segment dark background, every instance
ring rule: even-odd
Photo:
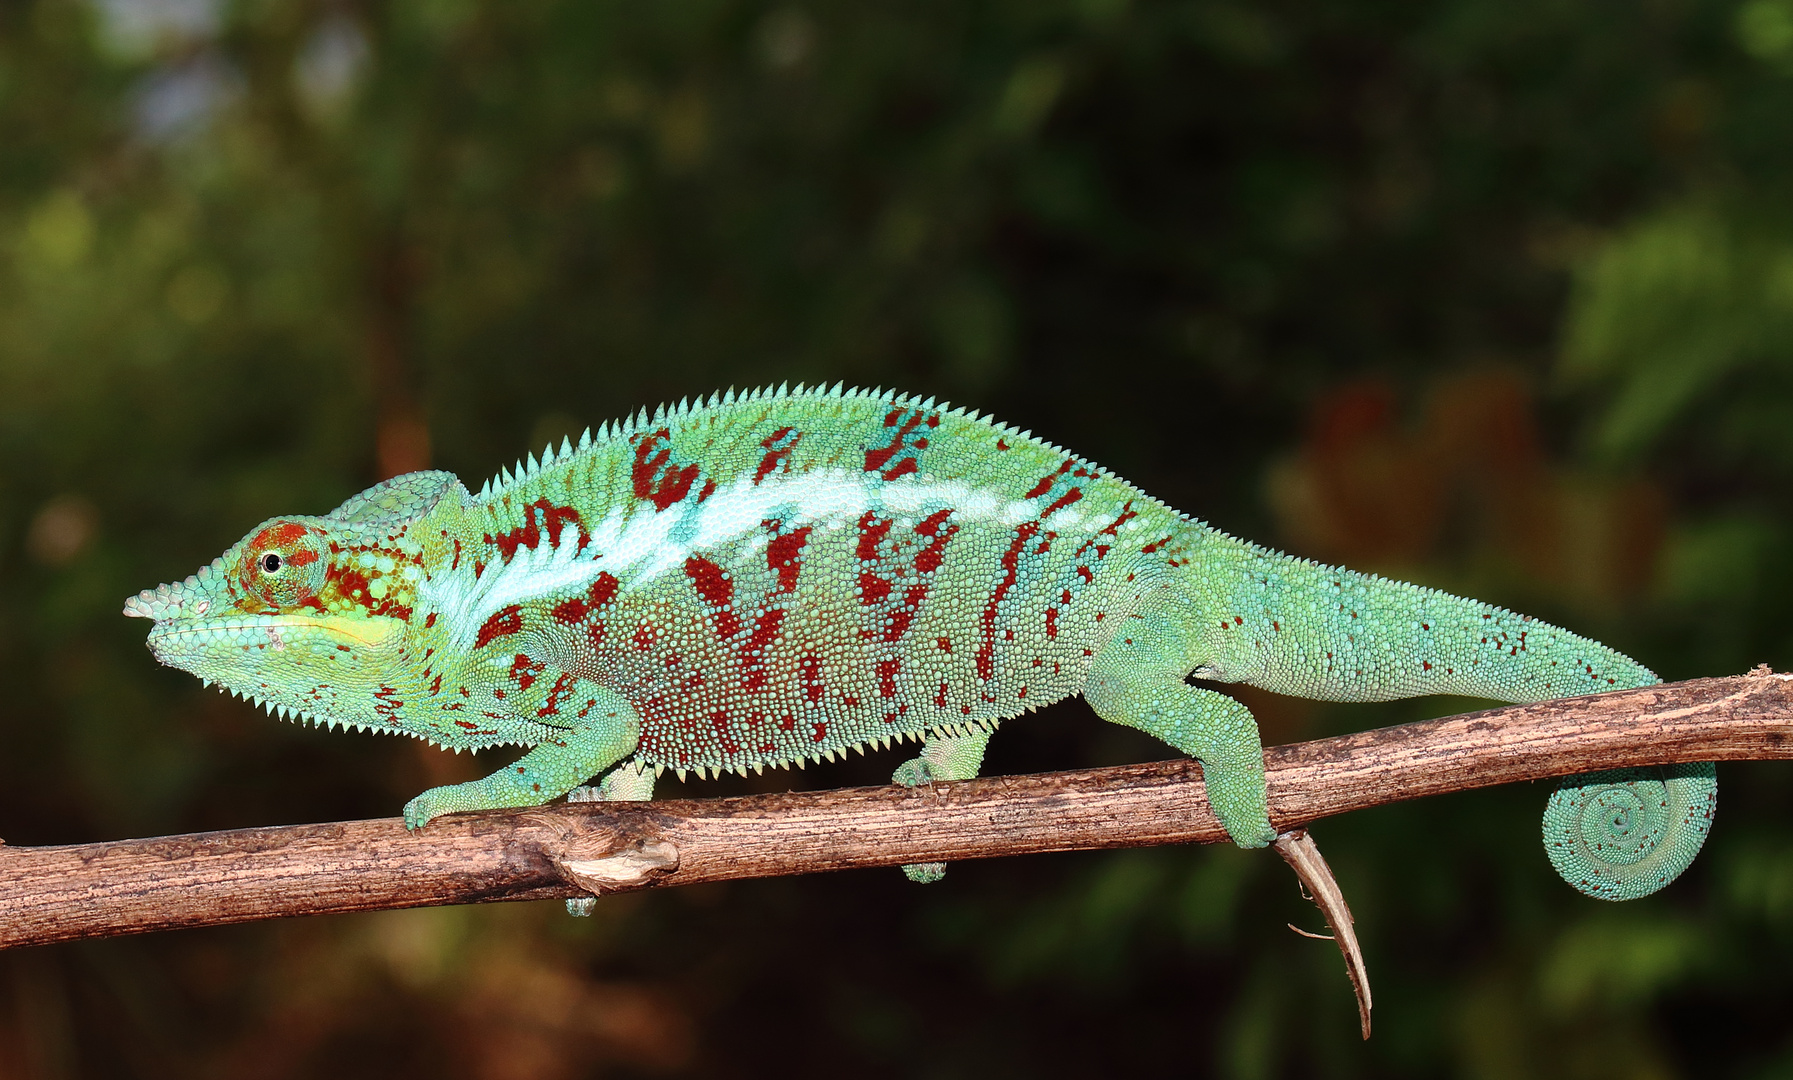
[[[186,575],[273,513],[319,513],[382,476],[431,464],[477,485],[528,449],[646,404],[786,380],[896,386],[980,408],[1094,458],[1174,504],[1241,536],[1504,603],[1606,640],[1673,679],[1793,664],[1793,0],[909,0],[760,4],[591,0],[9,0],[0,4],[0,837],[25,845],[394,814],[412,793],[484,768],[414,743],[285,726],[154,663],[119,605],[129,592]],[[0,953],[0,1076],[36,1077],[1230,1076],[1793,1077],[1793,800],[1786,765],[1725,765],[1719,822],[1697,868],[1659,896],[1618,907],[1584,899],[1554,879],[1538,847],[1544,784],[1396,805],[1321,824],[1318,834],[1355,908],[1377,994],[1377,1036],[1361,1045],[1337,953],[1284,927],[1319,925],[1279,860],[1261,851],[1163,849],[960,864],[927,889],[884,870],[607,898],[587,921],[547,904],[375,913]],[[1004,727],[989,768],[1033,771],[1167,756],[1166,747],[1097,722],[1076,700]],[[1324,707],[1251,694],[1269,743],[1464,710],[1467,700]],[[760,782],[830,786],[887,779],[896,752]],[[744,791],[738,782],[663,786],[669,795]]]

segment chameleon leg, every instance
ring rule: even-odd
[[[1149,733],[1201,762],[1207,796],[1214,811],[1236,844],[1249,848],[1264,847],[1277,837],[1267,818],[1267,797],[1262,747],[1254,717],[1244,705],[1224,694],[1186,684],[1183,677],[1193,668],[1183,632],[1163,613],[1145,612],[1142,618],[1129,621],[1126,638],[1116,636],[1092,658],[1084,698],[1101,718]]]
[[[652,799],[656,775],[652,766],[640,761],[633,761],[623,763],[604,775],[598,786],[598,799],[606,801],[648,801]]]
[[[630,760],[618,765],[607,773],[597,785],[576,787],[567,793],[567,802],[638,801],[651,801],[656,775],[654,768],[638,760]],[[596,896],[569,897],[565,902],[568,914],[577,917],[588,917],[593,913],[596,901]]]
[[[631,760],[618,765],[605,774],[597,785],[573,787],[566,795],[567,802],[634,801],[650,801],[653,796],[656,774],[653,767],[639,760]]]
[[[498,808],[540,805],[562,795],[634,751],[640,735],[639,716],[624,697],[594,684],[582,681],[570,692],[563,693],[563,701],[575,703],[591,702],[569,727],[562,728],[556,741],[540,743],[516,762],[479,780],[429,789],[412,799],[404,809],[406,828],[416,829],[442,814]]]
[[[893,773],[892,782],[909,787],[923,786],[938,781],[965,780],[977,776],[991,731],[974,728],[962,735],[932,735],[925,738],[922,754],[903,763]],[[913,882],[928,883],[940,880],[944,875],[946,863],[941,862],[904,865],[903,873]]]

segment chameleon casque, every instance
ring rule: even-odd
[[[996,723],[1080,692],[1100,717],[1146,731],[1201,762],[1211,806],[1239,846],[1271,842],[1261,743],[1252,714],[1234,698],[1184,680],[1234,681],[1307,698],[1358,702],[1447,693],[1521,702],[1652,684],[1658,678],[1628,657],[1557,627],[1478,601],[1295,558],[1234,538],[1170,508],[1101,468],[1014,428],[924,399],[835,387],[725,394],[614,424],[502,473],[475,497],[445,471],[399,475],[352,498],[328,515],[273,518],[191,577],[131,597],[124,613],[155,620],[147,642],[159,660],[259,703],[284,718],[417,736],[447,748],[532,747],[520,759],[480,780],[423,791],[403,809],[411,829],[447,813],[544,804],[601,775],[597,798],[649,799],[657,773],[760,770],[914,737],[924,745],[893,777],[906,785],[974,777]],[[1673,879],[1700,850],[1716,798],[1710,764],[1595,774],[1565,779],[1545,811],[1544,845],[1559,874],[1585,894],[1615,900],[1647,895]],[[938,878],[940,863],[904,868],[917,881]]]

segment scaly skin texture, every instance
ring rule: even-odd
[[[658,771],[760,770],[912,737],[926,744],[894,777],[909,785],[974,776],[996,723],[1079,692],[1102,718],[1142,729],[1201,761],[1211,804],[1237,844],[1254,848],[1270,842],[1261,747],[1253,716],[1232,697],[1184,682],[1188,676],[1325,700],[1371,701],[1443,692],[1519,702],[1655,683],[1650,671],[1600,644],[1488,604],[1289,557],[1233,538],[1180,514],[1097,466],[1009,427],[928,401],[877,392],[801,390],[731,394],[618,423],[504,474],[474,498],[450,473],[411,473],[372,488],[325,516],[269,520],[196,575],[129,599],[125,613],[155,620],[148,643],[158,657],[288,717],[416,736],[459,750],[520,743],[533,749],[485,779],[423,791],[404,808],[412,829],[446,813],[545,803],[610,770],[591,797],[647,799]],[[1704,837],[1714,799],[1710,765],[1572,780],[1551,803],[1545,841],[1561,874],[1588,894],[1619,900],[1655,891],[1690,862]],[[941,865],[906,867],[916,881],[938,878]]]

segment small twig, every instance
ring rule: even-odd
[[[1294,870],[1304,889],[1304,894],[1315,903],[1334,932],[1332,936],[1344,957],[1359,1009],[1362,1038],[1370,1038],[1372,999],[1367,970],[1354,930],[1352,915],[1333,874],[1308,831],[1304,829],[1296,829],[1280,834],[1274,843],[1275,850]],[[1322,938],[1327,936],[1302,931],[1290,924],[1292,929],[1304,936]]]
[[[579,804],[450,816],[413,835],[395,819],[254,829],[59,847],[0,847],[0,947],[307,914],[459,903],[570,897],[655,886],[1041,852],[1221,841],[1227,837],[1208,807],[1197,764],[1181,759],[1124,767],[937,784],[928,798],[894,786],[704,800]],[[1328,816],[1400,800],[1599,769],[1658,763],[1793,758],[1793,676],[1757,675],[1703,680],[1468,714],[1271,749],[1265,753],[1272,824],[1283,832]]]

